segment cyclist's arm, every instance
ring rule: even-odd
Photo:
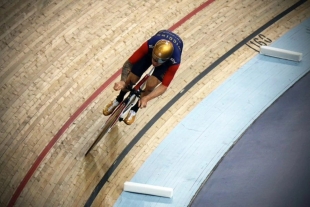
[[[146,96],[145,97],[147,101],[151,100],[161,95],[166,91],[174,76],[179,67],[179,64],[175,65],[170,66],[165,75],[161,84],[156,87],[151,93]]]
[[[164,84],[159,84],[151,93],[144,97],[147,100],[145,101],[149,101],[161,95],[167,90],[167,86],[163,85]]]
[[[166,73],[163,78],[162,84],[167,87],[169,86],[176,73],[178,69],[180,64],[175,64],[177,65],[173,65],[169,67]]]
[[[149,101],[163,94],[167,89],[167,87],[161,84],[159,84],[159,86],[154,89],[151,93],[146,96],[144,96],[139,100],[138,104],[139,108],[145,108],[147,105],[148,101]]]
[[[127,60],[124,64],[122,68],[121,75],[121,81],[124,81],[125,82],[128,76],[128,75],[130,72],[133,65],[131,64],[129,60]]]
[[[148,53],[148,46],[147,41],[143,43],[132,55],[124,64],[122,68],[121,79],[121,81],[126,81],[126,79],[128,76],[129,72],[130,72],[133,65],[134,64],[140,60],[144,55]]]

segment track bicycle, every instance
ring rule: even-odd
[[[86,153],[85,156],[93,149],[102,138],[105,134],[109,133],[111,129],[115,126],[117,122],[119,122],[123,121],[125,117],[133,106],[139,101],[142,92],[146,84],[147,79],[150,77],[153,72],[155,68],[154,66],[150,71],[150,72],[145,75],[132,89],[132,87],[128,88],[129,92],[130,92],[128,96],[118,105],[109,117],[101,128],[102,128],[102,130],[100,134],[99,134],[94,142],[90,147]]]

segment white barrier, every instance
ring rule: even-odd
[[[167,197],[171,198],[173,195],[173,190],[172,188],[157,186],[145,184],[130,182],[125,182],[124,185],[124,191],[132,192],[137,193],[152,195],[156,196]]]
[[[268,46],[261,46],[260,50],[260,54],[261,54],[274,57],[290,60],[295,61],[301,61],[302,57],[302,53],[297,52],[293,51],[276,48]]]

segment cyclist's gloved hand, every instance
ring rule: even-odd
[[[114,90],[118,91],[124,88],[125,88],[125,82],[123,81],[118,81],[120,82],[116,82],[114,85]]]

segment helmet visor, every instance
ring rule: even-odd
[[[168,60],[169,59],[164,59],[158,58],[154,56],[152,56],[153,61],[159,64],[162,64]]]

